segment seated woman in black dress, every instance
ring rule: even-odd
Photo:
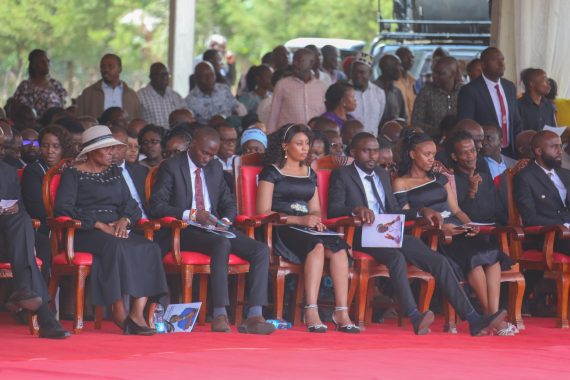
[[[34,162],[27,165],[24,170],[22,180],[22,198],[27,212],[32,218],[40,220],[41,225],[37,232],[41,235],[36,235],[36,250],[37,256],[43,261],[42,270],[44,277],[48,280],[51,266],[51,250],[49,238],[49,227],[46,221],[47,216],[42,197],[42,185],[44,177],[49,168],[57,164],[64,158],[68,158],[73,156],[73,143],[72,138],[68,131],[57,125],[49,125],[40,131],[38,140],[40,145],[39,158]]]
[[[333,281],[336,305],[333,320],[340,332],[357,333],[361,330],[352,323],[348,315],[347,301],[349,264],[349,246],[339,236],[314,236],[291,227],[308,227],[313,230],[322,231],[326,229],[321,220],[321,212],[317,189],[317,176],[306,163],[310,148],[311,132],[307,126],[300,124],[288,124],[271,135],[268,149],[266,153],[269,166],[265,167],[259,176],[259,184],[257,198],[257,212],[262,215],[273,211],[288,215],[287,223],[293,226],[278,226],[274,231],[274,241],[275,253],[294,263],[300,264],[304,262],[305,289],[306,303],[305,318],[309,332],[326,332],[327,328],[320,320],[316,304],[324,265],[324,258],[330,259],[330,270]]]
[[[401,206],[405,208],[423,206],[442,212],[444,223],[443,229],[454,235],[452,245],[440,245],[440,251],[452,260],[458,269],[458,275],[465,278],[476,294],[485,314],[490,315],[497,312],[499,308],[501,270],[509,270],[512,264],[510,258],[498,249],[496,245],[485,236],[478,235],[479,229],[475,226],[469,226],[471,221],[467,214],[460,209],[455,192],[445,175],[440,175],[432,173],[437,149],[435,144],[429,135],[411,130],[406,130],[402,142],[400,167],[399,172],[400,177],[395,179],[393,186],[394,193]],[[515,331],[514,326],[504,322],[497,330],[497,335],[513,335]]]
[[[93,254],[93,265],[91,275],[91,299],[94,305],[112,305],[113,319],[118,326],[122,327],[125,334],[152,335],[156,331],[147,326],[143,314],[148,297],[167,294],[167,287],[159,246],[136,233],[129,233],[129,226],[137,222],[141,217],[141,211],[137,203],[133,198],[119,168],[111,164],[114,146],[123,144],[113,138],[110,129],[105,126],[94,126],[84,132],[82,138],[83,143],[78,158],[86,157],[86,160],[66,169],[62,175],[55,203],[55,216],[68,216],[82,222],[81,228],[75,232],[74,249]],[[125,294],[134,298],[128,315],[122,300]]]

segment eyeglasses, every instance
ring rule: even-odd
[[[40,146],[39,142],[40,141],[36,139],[32,140],[27,139],[23,139],[22,144],[22,146],[27,146],[31,145],[35,147],[39,147]]]

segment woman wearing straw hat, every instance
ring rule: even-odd
[[[91,292],[93,304],[112,306],[113,321],[122,328],[125,334],[152,335],[156,331],[147,326],[143,316],[143,312],[148,297],[167,294],[167,287],[159,246],[136,233],[129,234],[129,227],[141,219],[141,211],[136,201],[132,198],[128,187],[122,176],[120,168],[111,164],[114,146],[124,145],[113,137],[107,126],[94,126],[85,131],[82,136],[82,149],[77,157],[86,160],[64,170],[55,203],[55,216],[68,216],[81,221],[81,228],[75,234],[74,247],[76,251],[90,252],[94,257],[91,278]],[[122,300],[125,294],[135,298],[128,312]]]

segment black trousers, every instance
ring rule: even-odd
[[[43,277],[36,263],[34,250],[35,240],[35,232],[33,228],[31,219],[20,204],[20,211],[12,215],[0,215],[0,250],[2,259],[9,261],[12,267],[14,288],[18,290],[28,290],[37,293],[42,299],[45,305],[49,302],[49,297],[47,287]]]
[[[212,291],[213,307],[223,307],[229,305],[228,284],[228,266],[229,254],[232,253],[250,262],[250,270],[248,276],[248,284],[249,292],[247,297],[249,305],[267,305],[267,298],[269,263],[269,248],[264,244],[248,237],[236,229],[230,230],[236,234],[236,238],[232,239],[190,227],[181,231],[180,242],[181,250],[198,252],[206,254],[211,257],[211,269],[210,280]],[[169,237],[164,234],[157,234],[157,240],[164,254],[169,250]]]
[[[391,248],[364,248],[355,245],[355,249],[371,255],[380,263],[388,267],[392,284],[399,300],[401,309],[407,315],[417,307],[407,278],[407,262],[433,275],[450,302],[461,317],[465,319],[467,315],[474,311],[473,307],[460,284],[450,264],[444,256],[431,250],[427,245],[420,240],[411,236],[404,236],[403,244],[401,249]]]

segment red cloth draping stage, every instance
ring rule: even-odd
[[[94,330],[93,323],[87,322],[83,333],[62,341],[43,340],[30,336],[26,326],[16,325],[6,313],[0,313],[0,379],[222,379],[479,379],[566,379],[570,378],[570,330],[555,329],[553,319],[525,318],[526,330],[515,337],[487,337],[473,338],[468,335],[466,323],[459,324],[459,335],[449,335],[442,332],[443,319],[438,318],[433,326],[432,333],[426,336],[414,336],[409,323],[400,328],[394,320],[374,325],[361,334],[353,336],[330,331],[325,334],[308,334],[301,327],[288,331],[278,331],[270,336],[243,335],[236,332],[229,334],[216,334],[209,332],[209,325],[198,327],[195,332],[188,334],[174,334],[150,337],[123,336],[111,322],[105,321],[101,331]],[[64,322],[65,328],[71,328],[70,322]]]

